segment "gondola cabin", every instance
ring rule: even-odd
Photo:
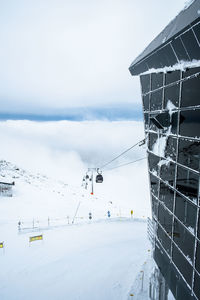
[[[103,181],[103,176],[100,174],[99,173],[96,177],[96,183],[102,183]]]

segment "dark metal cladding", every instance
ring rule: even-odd
[[[142,93],[145,133],[147,140],[147,149],[152,211],[152,220],[155,231],[153,246],[155,262],[176,300],[200,299],[200,67],[200,0],[195,0],[190,7],[180,13],[131,65],[130,69],[131,75],[140,74]],[[189,62],[197,59],[199,63],[196,67],[189,66],[185,71],[179,70],[141,75],[150,68],[160,68],[174,65],[181,60]],[[162,43],[164,37],[166,42]]]
[[[167,66],[171,66],[180,61],[184,60],[189,61],[192,59],[200,59],[199,42],[200,44],[200,24],[197,23],[200,21],[200,0],[196,0],[186,9],[182,11],[176,18],[172,20],[166,28],[152,41],[142,53],[134,60],[129,69],[132,75],[138,75],[152,68],[161,68]],[[193,24],[197,24],[193,28],[193,30],[189,30]]]

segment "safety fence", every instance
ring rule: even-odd
[[[48,230],[60,227],[71,226],[75,224],[79,224],[84,223],[86,224],[91,223],[105,222],[106,220],[110,222],[122,221],[123,222],[129,221],[138,222],[147,222],[147,218],[144,216],[139,218],[137,217],[133,217],[132,213],[128,218],[127,216],[123,216],[111,217],[111,215],[109,211],[108,210],[107,217],[105,214],[104,218],[93,218],[92,213],[88,213],[88,218],[84,217],[69,217],[69,216],[62,218],[47,218],[42,220],[34,219],[30,220],[32,221],[25,220],[27,221],[22,221],[20,220],[17,225],[18,227],[18,233],[21,234],[28,234],[29,238],[29,246],[35,241],[43,241],[44,233],[45,230]],[[0,241],[0,254],[5,254],[6,242],[7,241]]]
[[[101,216],[97,215],[93,215],[90,211],[88,215],[82,216],[68,216],[60,218],[47,217],[46,219],[40,219],[24,220],[22,219],[18,221],[18,229],[19,233],[24,233],[45,230],[61,227],[77,224],[88,223],[109,220],[129,220],[131,219],[137,221],[146,221],[147,220],[145,216],[139,217],[141,218],[135,217],[134,218],[132,211],[131,211],[129,216],[120,214],[113,214],[112,215],[110,211],[107,211],[107,213]]]

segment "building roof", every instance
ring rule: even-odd
[[[159,47],[164,45],[168,43],[171,38],[175,36],[181,31],[196,20],[196,19],[200,18],[200,0],[194,0],[190,6],[189,7],[182,10],[165,28],[145,49],[132,63],[129,69],[132,75],[137,75],[134,71],[134,69],[135,65],[139,63],[146,57]]]
[[[11,185],[9,186],[14,185],[15,185],[15,182],[8,183],[6,182],[0,182],[0,185]]]

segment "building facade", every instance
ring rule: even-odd
[[[175,298],[179,300],[200,299],[200,166],[200,0],[195,0],[187,9],[183,10],[135,60],[131,65],[129,69],[132,75],[140,75],[142,94],[145,130],[145,134],[147,142],[147,148],[149,175],[151,191],[152,217],[155,235],[154,240],[154,259],[159,269]]]
[[[12,197],[13,193],[12,189],[15,184],[14,182],[10,183],[2,182],[0,182],[0,196],[7,197]]]

